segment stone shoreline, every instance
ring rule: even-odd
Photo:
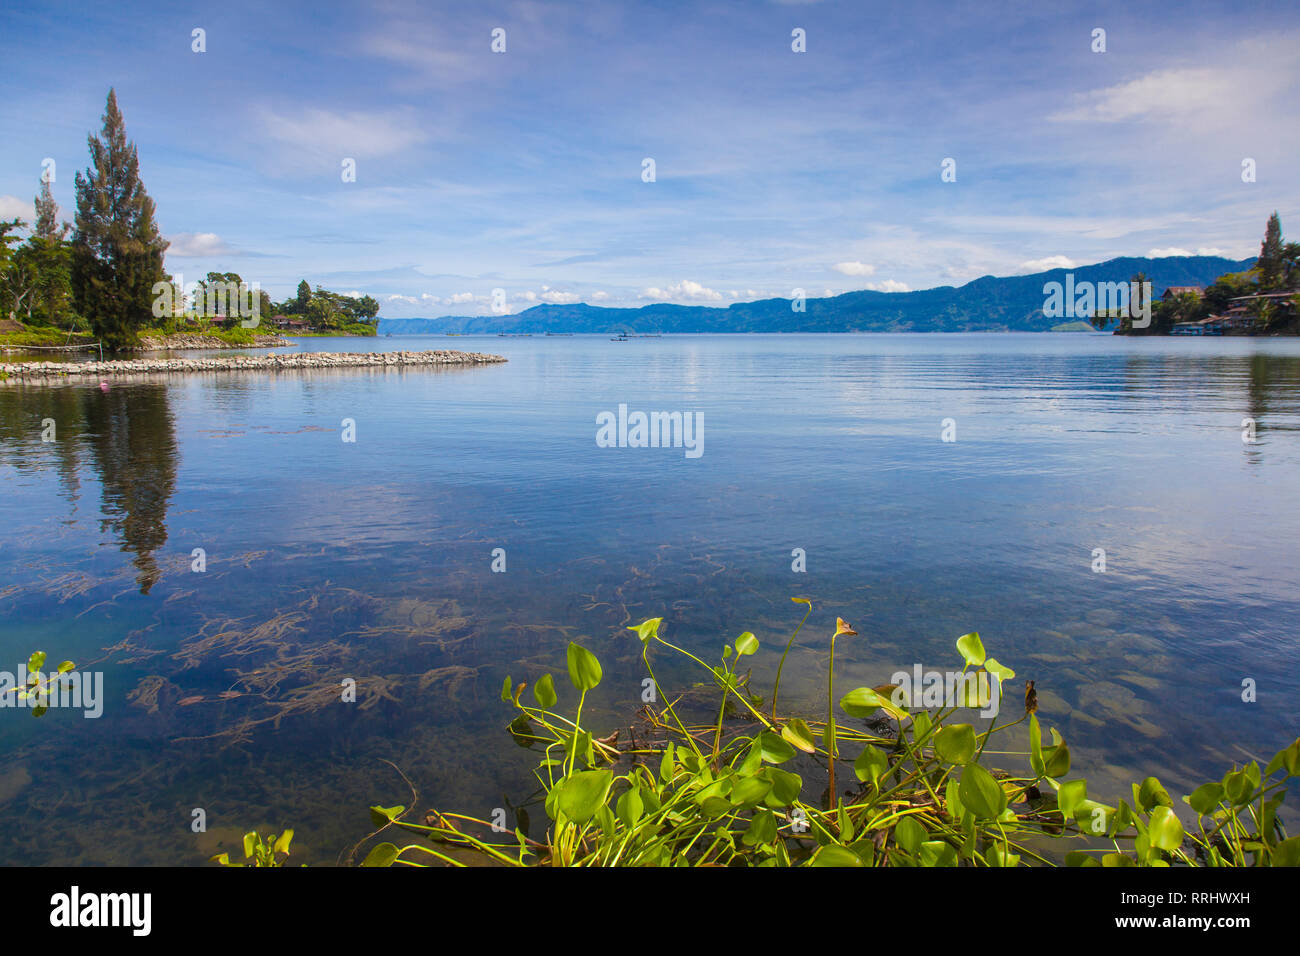
[[[164,336],[140,336],[141,351],[205,350],[210,349],[240,349],[288,346],[294,344],[287,339],[277,334],[255,334],[252,344],[231,344],[223,341],[215,336],[185,333],[175,333]]]
[[[45,362],[0,363],[0,383],[61,382],[154,374],[259,370],[419,367],[442,366],[452,367],[504,363],[506,359],[498,355],[447,350],[432,350],[418,352],[324,353],[303,352],[255,356],[239,356],[192,359],[168,358],[148,358],[79,363]]]

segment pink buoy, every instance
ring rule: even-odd
[[[99,386],[100,390],[106,392],[109,390],[109,386],[107,382],[100,381]]]

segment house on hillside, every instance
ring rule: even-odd
[[[1205,289],[1203,286],[1170,286],[1164,292],[1161,297],[1163,301],[1167,301],[1180,295],[1185,294],[1189,294],[1194,295],[1198,299],[1203,297]]]
[[[1245,305],[1236,305],[1219,315],[1210,316],[1206,321],[1215,323],[1221,331],[1248,330],[1254,325],[1254,319]]]
[[[1291,301],[1300,295],[1300,291],[1284,291],[1286,292],[1259,293],[1232,298],[1230,302],[1240,304],[1243,308],[1257,301],[1269,301],[1284,307],[1289,305]]]
[[[283,315],[276,315],[273,320],[276,327],[280,329],[292,331],[310,331],[310,325],[306,320],[295,317],[290,317]]]

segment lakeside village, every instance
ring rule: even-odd
[[[1087,310],[1089,324],[1100,331],[1113,327],[1116,335],[1300,335],[1300,243],[1284,241],[1277,211],[1268,220],[1259,255],[1253,267],[1246,271],[1222,275],[1209,286],[1168,286],[1156,303],[1132,301],[1137,297],[1129,293],[1128,302],[1117,304],[1113,299],[1102,308]],[[1120,282],[1121,292],[1150,289],[1149,278],[1140,273],[1132,277],[1126,290]]]

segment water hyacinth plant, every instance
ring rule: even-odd
[[[210,858],[210,862],[215,862],[225,867],[241,867],[267,868],[282,867],[290,852],[290,846],[294,831],[289,828],[277,837],[273,834],[264,839],[257,831],[251,831],[243,836],[244,858],[246,862],[232,862],[228,853],[218,854]]]
[[[56,693],[60,684],[60,679],[75,669],[75,663],[69,660],[61,662],[56,671],[47,674],[42,672],[48,657],[44,651],[36,651],[31,654],[26,664],[27,675],[23,686],[0,688],[0,694],[7,696],[13,694],[16,700],[22,703],[33,701],[31,713],[35,717],[40,717],[49,711],[48,700],[50,695]]]
[[[1300,774],[1300,739],[1279,753],[1262,769],[1254,762],[1196,790],[1183,800],[1196,819],[1186,828],[1163,786],[1152,776],[1133,788],[1133,800],[1111,805],[1089,798],[1085,779],[1070,777],[1070,749],[1054,727],[1044,742],[1032,682],[1026,683],[1025,708],[1016,719],[982,729],[956,719],[963,708],[977,706],[975,679],[958,682],[958,692],[938,707],[924,707],[896,685],[854,688],[839,699],[838,710],[853,721],[842,724],[835,711],[832,658],[826,721],[779,715],[775,702],[765,716],[737,665],[758,650],[758,640],[748,631],[724,647],[717,667],[664,639],[657,617],[630,628],[641,641],[643,661],[663,705],[643,709],[645,738],[619,748],[616,734],[601,739],[581,723],[584,704],[604,676],[597,657],[575,642],[567,646],[568,677],[579,696],[573,720],[557,712],[558,694],[549,674],[538,680],[527,703],[523,683],[504,682],[501,699],[519,712],[508,728],[518,742],[543,751],[536,772],[548,826],[537,839],[523,825],[509,832],[471,815],[431,811],[422,824],[403,821],[404,806],[370,809],[376,822],[420,837],[415,843],[375,845],[362,865],[649,866],[990,866],[1300,866],[1300,837],[1287,837],[1278,815],[1287,783]],[[703,668],[722,697],[714,722],[689,724],[681,699],[665,696],[650,659],[657,647],[683,655]],[[1015,672],[987,655],[978,633],[958,638],[963,678],[984,675],[1000,696]],[[1000,749],[1030,768],[1019,776],[988,765],[984,754],[995,733],[1003,746],[1017,725],[1027,724],[1028,750]],[[851,752],[855,789],[837,793],[834,770],[842,752]],[[822,773],[829,784],[823,799],[808,799]],[[1073,840],[1076,848],[1046,851],[1051,840]],[[838,619],[834,638],[856,634],[846,622]]]

